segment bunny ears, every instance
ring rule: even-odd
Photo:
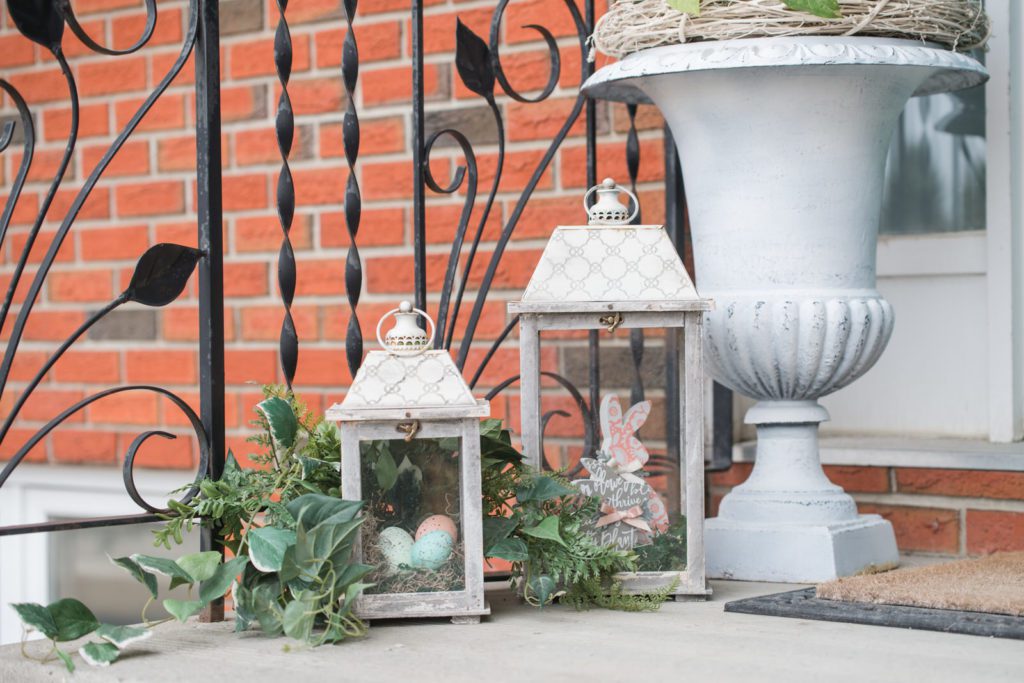
[[[606,439],[613,433],[622,433],[629,435],[639,430],[646,421],[651,411],[651,401],[643,401],[631,407],[624,418],[619,397],[614,394],[608,394],[603,398],[600,409],[602,433]]]
[[[632,406],[623,417],[620,401],[615,394],[607,394],[602,401],[600,411],[603,439],[601,450],[610,455],[612,464],[624,472],[632,472],[641,468],[649,458],[649,454],[639,440],[633,435],[645,422],[651,411],[651,402],[644,401]]]

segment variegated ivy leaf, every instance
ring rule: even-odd
[[[257,404],[256,410],[264,416],[269,427],[276,451],[281,456],[294,446],[299,430],[299,424],[292,408],[288,401],[279,397],[273,396]]]
[[[138,581],[146,586],[153,599],[158,598],[158,589],[157,580],[155,575],[146,571],[137,563],[129,557],[122,557],[118,558],[109,558],[112,563],[125,569]]]
[[[806,12],[815,16],[823,18],[840,18],[841,14],[838,0],[782,0],[789,9]]]
[[[185,555],[179,558],[175,563],[182,569],[196,582],[200,582],[205,581],[212,577],[221,561],[221,556],[219,552],[215,551],[206,551]]]
[[[120,654],[119,649],[114,645],[108,642],[97,643],[91,641],[79,649],[80,656],[90,665],[104,667],[108,666],[118,658]]]
[[[165,599],[162,604],[166,610],[180,622],[184,623],[190,617],[197,613],[204,607],[205,603],[200,600],[190,601],[174,599]]]
[[[246,537],[249,544],[249,556],[254,567],[261,572],[267,573],[281,571],[285,551],[296,542],[296,531],[273,527],[251,528]]]
[[[700,16],[700,0],[666,0],[666,4],[670,7],[680,12],[682,12],[692,16]]]
[[[152,636],[152,631],[147,629],[133,626],[119,626],[107,624],[103,624],[95,633],[95,635],[113,645],[119,650],[124,649],[133,643],[144,640]]]
[[[174,561],[169,559],[138,554],[134,554],[129,557],[144,570],[165,576],[170,577],[171,581],[170,586],[171,590],[179,585],[195,583],[195,581],[191,575]]]

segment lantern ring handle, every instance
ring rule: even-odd
[[[404,355],[408,356],[419,355],[428,350],[433,344],[435,338],[436,326],[432,318],[426,311],[416,308],[412,308],[411,311],[420,315],[425,318],[429,325],[429,334],[427,342],[422,348],[415,351],[402,350],[396,351],[388,348],[381,334],[381,329],[385,321],[389,319],[394,313],[403,312],[402,307],[396,307],[383,315],[378,322],[376,329],[376,336],[378,341],[382,348],[397,355]]]
[[[616,189],[627,195],[633,201],[633,210],[623,224],[629,224],[638,216],[640,208],[638,198],[633,192],[619,184],[615,183],[611,188],[607,188],[603,182],[592,187],[585,193],[582,203],[585,213],[589,216],[590,207],[587,203],[592,194],[599,189]]]

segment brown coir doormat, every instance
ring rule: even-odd
[[[816,598],[836,601],[896,605],[1008,615],[1024,617],[1024,552],[996,554],[981,558],[963,560],[920,567],[899,569],[882,573],[842,578],[819,585],[816,590]]]

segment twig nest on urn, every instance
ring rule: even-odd
[[[699,12],[684,12],[673,8],[667,0],[617,0],[597,23],[593,37],[594,48],[603,53],[617,58],[649,48],[690,42],[789,36],[868,36],[916,40],[935,43],[952,50],[967,51],[984,45],[990,33],[990,22],[980,3],[972,0],[836,0],[832,16],[820,16],[796,9],[784,0],[703,0],[680,4],[686,7],[699,7]]]

